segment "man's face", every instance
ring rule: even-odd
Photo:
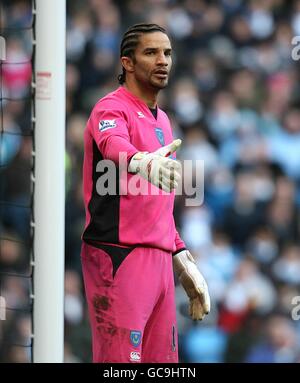
[[[162,89],[167,86],[169,74],[172,65],[171,50],[171,46],[170,41],[167,35],[161,32],[154,32],[140,35],[139,43],[136,48],[133,62],[134,68],[133,74],[136,80],[146,86],[156,89]]]

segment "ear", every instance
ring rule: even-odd
[[[126,71],[131,73],[134,72],[134,65],[133,61],[130,57],[124,56],[122,58],[121,56],[121,61],[122,65],[125,69]]]

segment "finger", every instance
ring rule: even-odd
[[[204,288],[203,290],[199,291],[199,297],[201,301],[205,314],[208,314],[210,311],[211,305],[210,301],[210,297],[208,293],[208,290]]]
[[[174,169],[178,171],[182,170],[181,169],[181,163],[178,161],[173,159],[169,159],[169,157],[165,163],[165,166],[170,169]]]
[[[181,178],[181,174],[178,171],[171,169],[172,170],[166,169],[162,172],[163,176],[166,180],[179,182]]]
[[[205,313],[201,302],[199,298],[199,297],[196,298],[191,300],[190,305],[190,309],[189,311],[191,316],[193,320],[201,320],[205,317]]]
[[[170,143],[170,144],[165,146],[161,148],[156,151],[157,153],[158,154],[164,157],[168,157],[177,150],[180,146],[182,142],[181,139],[177,139]]]
[[[181,177],[180,166],[175,168],[176,167],[172,167],[170,168],[165,165],[167,164],[162,162],[156,166],[153,166],[151,170],[151,176],[153,177],[157,177],[160,179],[164,178],[167,180],[176,180],[178,183]]]
[[[168,193],[171,193],[172,192],[171,185],[164,182],[165,181],[161,181],[160,180],[159,185],[158,187],[164,191]]]
[[[174,182],[174,181],[170,183],[170,182],[163,179],[164,180],[160,181],[160,188],[169,193],[171,193],[176,187],[177,189],[178,184]]]
[[[180,174],[176,172],[170,172],[168,173],[163,175],[162,180],[163,183],[171,190],[173,190],[177,188],[180,180]]]
[[[176,151],[180,146],[182,142],[180,139],[178,139],[174,140],[169,146],[168,144],[169,148],[169,152],[166,153],[165,157],[167,157]]]

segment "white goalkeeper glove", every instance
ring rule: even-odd
[[[193,320],[202,320],[210,311],[210,298],[207,284],[204,278],[198,269],[194,259],[191,254],[188,250],[182,250],[173,257],[173,266],[174,270],[178,277],[180,282],[185,290],[189,298],[190,302],[189,313]]]
[[[139,173],[144,178],[154,185],[167,192],[171,192],[172,190],[177,188],[181,176],[180,169],[181,167],[179,162],[168,157],[178,149],[181,144],[181,140],[177,139],[170,144],[163,147],[152,153],[144,152],[137,152],[132,158],[128,166],[128,171],[131,173]]]

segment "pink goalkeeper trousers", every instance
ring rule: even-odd
[[[97,363],[139,362],[146,363],[178,363],[177,333],[174,282],[171,253],[159,249],[138,247],[130,249],[104,245],[99,248],[83,243],[81,256],[84,281],[92,332],[93,356],[93,361]]]

